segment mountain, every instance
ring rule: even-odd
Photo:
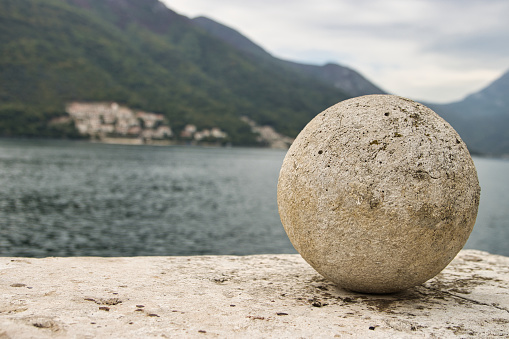
[[[262,58],[273,59],[272,55],[260,46],[237,31],[229,27],[219,23],[209,18],[202,16],[191,19],[196,26],[200,27],[208,33],[220,39],[235,48],[248,54]]]
[[[270,135],[296,136],[309,120],[328,107],[349,97],[384,92],[354,70],[335,64],[319,66],[301,64],[276,58],[235,30],[203,17],[190,19],[169,9],[157,0],[1,0],[0,5],[0,136],[61,137],[81,137],[75,125],[67,118],[66,105],[73,102],[97,102],[162,115],[178,139],[189,125],[194,125],[197,131],[218,129],[226,132],[228,142],[238,145],[259,145],[260,131],[270,131]],[[458,102],[444,105],[428,104],[457,130],[473,152],[498,155],[509,154],[508,108],[509,72],[486,88]]]
[[[485,89],[473,94],[458,102],[447,104],[440,104],[426,103],[452,125],[462,137],[473,153],[491,154],[496,155],[509,154],[509,95],[509,71]],[[237,31],[205,17],[198,17],[191,20],[198,26],[236,49],[253,58],[268,63],[276,64],[280,67],[293,70],[303,75],[307,75],[324,82],[352,96],[358,96],[370,94],[384,94],[384,91],[366,79],[359,73],[346,67],[334,64],[328,64],[321,66],[297,63],[276,58],[249,39]]]
[[[218,127],[227,132],[233,144],[254,144],[257,140],[243,116],[261,126],[269,126],[287,136],[295,136],[309,120],[324,109],[353,95],[318,78],[279,63],[246,56],[246,53],[208,32],[191,20],[172,11],[156,0],[1,0],[0,5],[0,136],[76,136],[72,126],[57,128],[49,122],[64,114],[66,104],[74,101],[97,102],[113,102],[136,109],[163,114],[175,130],[181,130],[188,124],[195,124],[198,129]]]
[[[267,62],[271,62],[280,67],[292,70],[304,76],[309,76],[329,84],[353,97],[371,94],[385,94],[385,92],[365,78],[359,73],[347,67],[331,63],[321,66],[298,63],[279,59],[274,57],[258,45],[237,31],[211,19],[202,16],[192,19],[192,21],[207,32],[248,55],[258,58]]]
[[[144,27],[142,17],[154,6],[158,6],[158,1],[86,1],[30,0],[26,1],[2,0],[0,4],[0,95],[2,106],[0,110],[1,131],[2,135],[20,135],[39,136],[45,133],[45,126],[50,118],[63,113],[65,103],[72,101],[117,101],[131,106],[165,113],[172,122],[193,120],[199,111],[198,102],[207,107],[228,110],[220,101],[211,98],[226,99],[229,95],[198,69],[173,45]],[[162,17],[174,30],[192,27],[186,19],[168,10],[156,18]],[[136,12],[138,20],[126,26],[131,14]],[[154,24],[150,29],[163,29]],[[202,86],[193,86],[198,81]],[[20,131],[20,124],[25,127]]]
[[[457,102],[446,104],[428,104],[433,109],[455,128],[469,147],[470,151],[474,153],[490,154],[494,155],[509,154],[509,71],[482,90],[468,96],[464,99]]]

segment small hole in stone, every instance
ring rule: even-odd
[[[387,112],[383,114],[386,116],[389,116],[390,114],[391,113]]]
[[[323,152],[324,151],[320,150],[319,149],[318,154],[322,154]]]

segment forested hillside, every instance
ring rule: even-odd
[[[326,83],[352,96],[359,96],[371,94],[385,94],[384,91],[369,81],[356,71],[350,68],[336,64],[330,63],[321,66],[305,64],[284,60],[274,57],[260,46],[256,44],[238,32],[217,22],[205,17],[198,17],[193,19],[193,22],[204,29],[209,33],[248,55],[259,60],[259,62],[266,62],[276,64],[278,67],[288,69],[304,76],[310,76]]]
[[[3,0],[0,4],[0,135],[39,136],[76,135],[71,126],[57,128],[48,124],[51,118],[64,114],[64,104],[73,101],[114,101],[130,107],[164,114],[176,130],[191,122],[200,128],[217,126],[226,131],[234,144],[251,144],[256,141],[249,127],[240,117],[246,116],[262,125],[269,125],[285,135],[294,136],[317,113],[350,95],[319,80],[270,64],[257,62],[197,26],[190,20],[173,12],[156,0]]]
[[[262,130],[294,137],[314,116],[335,103],[350,97],[385,92],[354,70],[340,65],[306,65],[276,58],[237,31],[204,17],[190,19],[176,13],[157,0],[1,0],[0,5],[0,136],[82,138],[72,121],[58,118],[67,116],[65,106],[72,102],[91,102],[116,103],[124,107],[163,115],[178,139],[186,125],[192,124],[199,130],[218,128],[226,133],[225,143],[236,145],[262,145],[256,135]],[[509,72],[491,85],[461,101],[444,105],[428,104],[447,120],[460,133],[472,152],[495,155],[509,154],[509,101]]]

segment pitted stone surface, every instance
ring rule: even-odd
[[[424,284],[399,293],[387,295],[367,295],[342,290],[320,276],[298,255],[276,255],[195,257],[67,258],[0,258],[0,338],[267,338],[509,338],[509,258],[476,251],[462,251],[443,272]]]
[[[478,208],[480,192],[476,170],[465,144],[451,126],[430,109],[414,101],[391,95],[369,95],[340,102],[316,116],[301,132],[287,153],[281,169],[278,186],[278,203],[281,220],[292,243],[305,260],[321,274],[338,285],[351,290],[372,293],[388,293],[402,290],[422,283],[438,274],[451,261],[464,245],[474,226]]]

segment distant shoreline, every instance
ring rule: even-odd
[[[223,148],[236,147],[266,149],[273,149],[286,150],[289,148],[283,148],[271,147],[267,145],[234,145],[230,143],[223,144],[218,142],[198,142],[194,140],[156,140],[144,141],[139,138],[122,138],[112,137],[100,139],[80,138],[52,138],[32,137],[10,136],[0,136],[0,140],[25,140],[66,141],[84,142],[110,145],[155,146],[185,146],[208,147],[219,147]],[[509,160],[509,154],[491,154],[472,151],[470,155],[474,157],[493,159]]]
[[[151,140],[148,142],[144,142],[143,140],[135,138],[106,138],[106,140],[102,139],[78,138],[48,138],[36,137],[4,136],[0,136],[0,142],[3,141],[45,141],[50,142],[54,141],[56,142],[60,141],[77,142],[96,144],[112,145],[135,146],[170,146],[196,147],[219,148],[244,148],[263,149],[286,150],[262,145],[232,145],[231,143],[205,142],[202,141],[198,142],[194,140]]]
[[[219,142],[201,142],[191,141],[169,140],[153,140],[155,139],[148,140],[144,140],[140,138],[107,138],[109,137],[98,140],[88,140],[92,143],[112,144],[123,145],[136,145],[159,146],[194,146],[217,147],[231,147],[231,145],[226,144],[226,145]]]

